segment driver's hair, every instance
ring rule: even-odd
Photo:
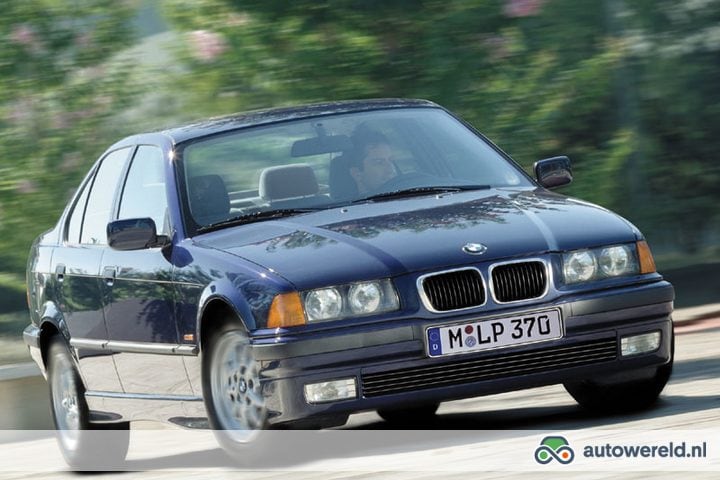
[[[379,131],[372,130],[365,128],[360,128],[355,131],[351,138],[353,146],[352,150],[347,153],[349,158],[348,165],[350,168],[354,167],[363,170],[363,160],[367,153],[369,148],[383,144],[389,144],[387,137]]]

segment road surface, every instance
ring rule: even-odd
[[[409,479],[475,477],[482,471],[483,478],[546,478],[548,474],[560,478],[575,478],[579,472],[586,478],[646,478],[651,470],[654,478],[678,478],[677,469],[691,471],[694,478],[720,478],[720,322],[711,319],[700,326],[682,327],[677,338],[675,369],[670,382],[656,407],[649,411],[627,415],[599,416],[582,411],[560,385],[445,403],[432,422],[413,424],[414,431],[394,431],[373,412],[354,415],[341,432],[304,433],[270,447],[273,452],[271,462],[240,465],[229,460],[215,444],[210,432],[181,430],[166,426],[159,430],[145,422],[133,426],[131,449],[124,469],[136,471],[108,474],[117,479],[132,478],[162,479],[193,478],[269,478],[276,479],[394,478]],[[60,458],[50,432],[22,432],[30,437],[17,436],[16,441],[4,444],[0,450],[1,478],[71,478]],[[46,385],[41,376],[0,382],[0,400],[4,413],[0,420],[1,429],[51,429]],[[658,443],[665,440],[705,446],[706,459],[645,459],[589,462],[581,457],[586,444]],[[538,465],[532,457],[544,435],[564,435],[575,448],[575,463],[566,466],[556,462],[547,466]]]

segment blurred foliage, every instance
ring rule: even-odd
[[[24,285],[24,278],[20,275],[13,275],[0,273],[0,312],[6,312],[27,311],[27,303]]]
[[[716,158],[720,152],[720,6],[719,0],[609,0],[597,1],[557,0],[373,0],[297,1],[289,3],[279,0],[164,0],[166,16],[186,36],[185,49],[180,53],[188,70],[180,76],[181,90],[195,93],[187,105],[197,113],[210,114],[280,104],[367,97],[417,97],[431,99],[461,114],[529,169],[536,159],[567,153],[575,163],[576,181],[566,192],[611,208],[632,220],[649,235],[686,253],[697,253],[709,237],[718,234],[719,167]]]
[[[252,109],[306,102],[377,97],[415,97],[431,99],[460,114],[529,169],[536,159],[567,153],[574,162],[575,183],[563,192],[607,206],[635,222],[654,243],[685,254],[701,251],[719,233],[720,169],[720,0],[324,0],[130,0],[10,0],[0,22],[0,270],[21,274],[31,239],[54,224],[69,195],[101,152],[122,135],[179,121]],[[142,31],[167,23],[171,30],[163,40],[137,39],[130,19],[143,14]]]
[[[36,235],[54,224],[67,199],[113,133],[103,129],[103,124],[128,102],[131,97],[126,80],[128,66],[108,61],[116,52],[132,42],[131,29],[127,26],[136,6],[130,3],[107,0],[89,0],[82,2],[59,0],[14,0],[6,3],[0,22],[0,184],[0,271],[22,273],[30,243]]]

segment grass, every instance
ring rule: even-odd
[[[5,272],[0,272],[0,312],[12,312],[21,310],[26,308],[25,280],[20,276]]]
[[[685,267],[668,270],[661,270],[663,277],[671,283],[672,283],[675,289],[675,308],[682,308],[714,303],[720,303],[720,262],[710,263],[693,265]]]
[[[674,270],[714,263],[720,263],[720,250],[717,246],[704,249],[694,254],[689,254],[681,252],[663,253],[654,255],[658,269],[662,274],[666,271]]]
[[[30,322],[29,316],[26,310],[9,313],[0,314],[0,365],[15,363],[21,363],[31,361],[30,356],[22,338],[22,333],[24,329]]]
[[[22,337],[22,332],[26,326],[30,323],[30,318],[28,313],[25,309],[21,311],[0,314],[0,336],[15,336]]]
[[[711,246],[693,254],[678,252],[660,254],[655,256],[656,263],[658,270],[675,288],[676,297],[675,302],[675,308],[691,307],[706,304],[720,302],[720,246]]]
[[[31,362],[32,360],[28,348],[22,340],[21,338],[0,337],[0,366],[21,363]]]

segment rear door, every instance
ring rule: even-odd
[[[58,298],[64,321],[71,338],[71,344],[77,351],[81,373],[89,390],[122,391],[112,359],[102,347],[108,337],[103,315],[103,302],[99,276],[102,255],[107,243],[106,234],[106,225],[111,216],[119,185],[131,148],[123,148],[109,153],[103,158],[95,174],[88,179],[67,218],[61,245],[56,248],[53,254],[51,272],[55,277]]]

